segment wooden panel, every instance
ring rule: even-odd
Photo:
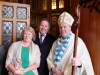
[[[94,10],[91,14],[90,12],[90,18],[89,16],[90,20],[90,35],[89,42],[90,40],[89,49],[90,55],[92,60],[95,72],[96,72],[96,58],[97,48],[96,39],[97,35],[96,30],[97,29],[96,24],[96,19],[97,21],[96,16],[96,12]]]
[[[85,33],[83,33],[84,31],[85,24],[84,26],[85,23],[83,22],[85,21],[84,16],[85,15],[83,11],[86,10],[81,7],[80,16],[80,20],[79,33],[79,37],[82,38],[83,42],[84,40],[83,34]],[[83,16],[83,14],[84,14],[84,15]]]
[[[96,66],[100,66],[99,64],[100,60],[99,58],[100,56],[100,50],[99,52],[100,46],[100,40],[98,40],[100,37],[100,22],[99,19],[100,20],[99,16],[100,17],[99,15],[98,20],[97,20],[97,12],[93,11],[91,14],[87,8],[85,8],[81,7],[81,21],[79,31],[79,37],[81,37],[85,43],[87,47],[90,54],[90,55],[93,65],[95,73],[95,75],[100,75],[100,71],[99,67]],[[71,6],[72,6],[70,9],[72,16],[74,13],[75,7],[74,9],[75,5],[76,2],[72,0]],[[73,28],[72,28],[74,32],[75,30],[74,26]],[[97,21],[99,22],[98,25],[98,28],[97,25]],[[97,31],[98,29],[98,33],[97,35]],[[98,56],[97,54],[98,52]]]
[[[70,13],[74,18],[75,11],[75,7],[77,3],[75,2],[77,1],[71,0],[70,0],[71,4],[70,5]],[[76,29],[75,30],[75,25],[73,23],[72,28],[73,33],[75,33]]]
[[[2,35],[2,30],[1,32],[2,28],[1,23],[2,23],[0,19],[0,35]],[[0,36],[0,43],[2,42],[2,38]],[[2,44],[0,44],[0,45],[1,45]]]
[[[97,74],[95,75],[100,75],[100,13],[97,13],[97,64],[96,62],[97,66],[97,72],[96,70]]]
[[[81,19],[80,22],[81,20],[80,27],[79,36],[82,38],[86,45],[86,46],[89,45],[89,13],[88,9],[82,9],[84,10],[80,9],[82,10],[81,13],[81,17],[80,15]],[[87,15],[87,19],[86,17]],[[83,12],[84,11],[86,12]]]

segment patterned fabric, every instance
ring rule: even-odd
[[[56,66],[57,66],[63,56],[64,52],[68,45],[70,37],[71,37],[72,33],[72,31],[70,31],[70,32],[66,38],[64,40],[61,36],[61,38],[58,38],[58,41],[56,46],[56,50],[54,56],[54,61]]]

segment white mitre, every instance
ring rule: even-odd
[[[59,16],[58,21],[58,25],[60,25],[60,23],[66,23],[70,25],[71,27],[74,21],[74,19],[68,12],[64,12]]]

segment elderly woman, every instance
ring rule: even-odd
[[[24,28],[21,34],[21,41],[16,42],[12,43],[12,44],[9,49],[8,52],[6,62],[6,67],[9,72],[9,75],[38,75],[37,68],[39,67],[40,63],[40,51],[38,46],[31,41],[35,40],[36,37],[34,29],[31,27],[27,27],[25,28]]]
[[[75,75],[94,75],[94,73],[91,60],[90,56],[84,42],[83,42],[81,38],[78,38],[77,51],[77,53],[76,58],[73,58],[74,42],[74,38],[75,36],[73,32],[72,34],[71,27],[74,21],[73,17],[68,13],[67,12],[63,12],[59,17],[58,22],[60,34],[60,36],[53,44],[51,50],[47,59],[48,64],[48,68],[49,68],[51,74],[54,75],[71,75],[72,70],[72,66],[75,66]]]

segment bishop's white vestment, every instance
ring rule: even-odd
[[[56,48],[57,43],[57,39],[53,44],[52,47],[48,56],[47,59],[48,66],[49,70],[54,67],[57,67],[61,69],[61,70],[64,74],[65,75],[71,75],[72,69],[71,59],[73,58],[74,43],[74,36],[75,36],[73,33],[69,41],[68,46],[65,50],[62,58],[58,65],[56,66],[54,62],[54,56]],[[76,58],[78,58],[82,63],[82,67],[78,68],[80,67],[76,67],[75,70],[75,75],[95,75],[94,72],[91,60],[89,53],[84,43],[81,38],[78,38],[77,53]],[[52,74],[55,75],[57,74]]]

